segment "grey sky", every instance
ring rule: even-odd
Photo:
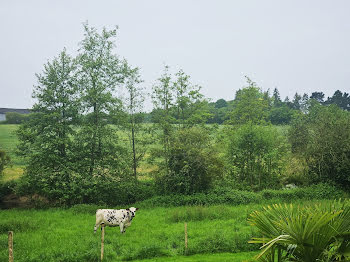
[[[278,88],[283,99],[287,94],[290,98],[296,93],[323,91],[329,97],[335,90],[350,91],[350,1],[275,0],[203,1],[178,0],[174,1],[159,0],[135,1],[88,1],[84,0],[64,1],[36,1],[0,0],[0,107],[29,108],[34,102],[30,95],[36,82],[35,73],[41,72],[44,63],[56,56],[65,46],[70,54],[75,54],[78,42],[82,40],[83,34],[82,22],[88,21],[90,25],[101,29],[104,25],[108,28],[118,24],[117,53],[128,60],[130,64],[141,68],[145,86],[149,89],[162,72],[164,63],[170,65],[173,72],[181,68],[192,77],[192,82],[203,86],[203,93],[214,100],[221,98],[233,100],[235,92],[245,84],[244,75],[248,76],[258,83],[264,90]]]

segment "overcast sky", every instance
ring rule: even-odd
[[[116,52],[134,66],[140,67],[145,86],[150,90],[152,85],[162,72],[164,64],[168,64],[173,72],[181,68],[190,75],[193,83],[201,85],[204,94],[214,101],[220,98],[232,100],[236,91],[245,85],[244,75],[250,76],[263,90],[278,88],[282,97],[293,97],[296,92],[310,94],[314,91],[323,91],[327,96],[331,96],[335,90],[350,92],[350,1],[331,0],[327,1],[295,0],[284,1],[280,0],[201,1],[179,0],[170,1],[165,0],[91,1],[84,0],[64,1],[36,1],[0,0],[0,107],[29,108],[35,103],[31,96],[36,80],[35,73],[41,73],[44,63],[56,56],[65,46],[72,55],[76,54],[77,47],[83,36],[83,22],[88,21],[90,25],[98,28],[119,26]]]

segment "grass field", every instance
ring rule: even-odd
[[[6,181],[19,178],[23,173],[23,171],[25,163],[23,159],[15,155],[16,146],[18,141],[15,132],[19,125],[0,125],[0,149],[4,149],[11,159],[11,166],[7,167],[4,171],[3,180]]]
[[[190,207],[141,209],[137,213],[132,225],[123,235],[119,233],[119,228],[106,228],[105,241],[105,255],[106,261],[117,261],[149,259],[145,261],[241,261],[251,258],[256,252],[257,246],[246,243],[253,235],[253,230],[246,221],[247,214],[259,207],[255,205],[233,207],[229,206],[193,207],[195,212],[189,212]],[[14,247],[15,261],[98,261],[100,250],[100,229],[95,236],[93,230],[96,206],[81,205],[66,209],[28,210],[2,210],[0,214],[0,261],[7,261],[7,232],[10,230],[14,231]],[[184,221],[185,217],[188,224],[188,257],[184,255]]]

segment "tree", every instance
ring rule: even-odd
[[[80,164],[79,172],[88,173],[91,178],[96,173],[100,174],[109,173],[120,174],[124,172],[125,160],[122,153],[123,149],[118,144],[118,139],[112,127],[108,126],[108,119],[112,117],[116,112],[121,110],[121,101],[115,95],[116,90],[124,81],[129,69],[126,61],[121,59],[113,53],[114,47],[114,39],[116,36],[116,29],[112,30],[103,29],[99,34],[96,29],[84,23],[84,38],[81,42],[79,52],[77,59],[79,72],[78,77],[80,87],[81,97],[84,115],[81,128],[79,131],[79,148],[80,155],[77,160]]]
[[[328,97],[327,101],[325,103],[326,105],[333,104],[334,104],[345,110],[350,111],[350,98],[349,94],[345,92],[344,93],[340,92],[342,91],[336,90],[332,97]]]
[[[305,93],[304,93],[300,101],[300,108],[301,112],[305,114],[306,113],[308,112],[309,104],[309,98],[307,94]]]
[[[282,100],[281,100],[279,92],[277,88],[275,88],[273,92],[273,99],[272,97],[273,106],[276,107],[280,106],[282,104]]]
[[[285,142],[274,127],[270,126],[255,125],[250,122],[235,129],[230,130],[229,134],[229,139],[227,151],[227,159],[229,164],[228,168],[233,178],[237,183],[246,185],[256,189],[261,189],[269,187],[276,187],[280,181],[278,179],[283,171],[285,163],[284,155],[287,151],[287,147]]]
[[[132,156],[132,162],[133,172],[135,180],[137,180],[137,170],[139,163],[145,155],[146,149],[145,144],[145,140],[139,137],[139,133],[143,127],[141,126],[142,120],[142,116],[139,114],[142,112],[144,99],[144,93],[143,89],[139,85],[142,81],[140,78],[138,67],[130,70],[126,79],[125,88],[127,92],[127,97],[125,103],[127,118],[126,127],[130,133],[130,137]],[[136,146],[139,145],[139,147]]]
[[[218,99],[215,103],[215,108],[221,109],[219,108],[227,107],[228,105],[226,100],[224,99]]]
[[[313,92],[310,97],[310,99],[316,100],[317,102],[321,104],[324,103],[324,99],[325,95],[323,92]]]
[[[314,102],[310,108],[309,114],[298,118],[294,120],[290,131],[289,136],[292,146],[293,152],[303,155],[307,163],[309,171],[309,178],[311,182],[332,182],[346,188],[350,187],[350,116],[349,112],[343,110],[335,105],[331,105],[326,107]]]
[[[295,93],[294,98],[292,102],[292,108],[296,110],[300,110],[301,108],[301,103],[302,97],[297,93]]]
[[[189,194],[206,191],[211,187],[213,180],[221,177],[223,170],[223,162],[220,160],[218,152],[212,144],[211,139],[208,133],[204,128],[198,127],[193,127],[189,128],[182,128],[175,131],[171,137],[171,140],[169,152],[169,168],[168,172],[161,172],[157,179],[157,183],[163,193],[174,193]]]
[[[210,116],[208,104],[204,97],[200,92],[201,87],[192,84],[189,80],[191,76],[184,74],[183,70],[179,70],[175,76],[177,77],[173,84],[175,92],[175,98],[174,105],[176,108],[176,113],[175,117],[177,121],[179,129],[180,128],[190,127],[197,124],[204,124]]]
[[[293,110],[288,107],[287,105],[282,102],[282,103],[280,106],[276,107],[272,107],[269,113],[269,119],[272,124],[277,125],[282,125],[289,124],[292,119],[293,115]]]
[[[256,124],[263,123],[267,121],[268,116],[269,102],[265,95],[261,91],[259,87],[257,87],[255,82],[246,77],[248,86],[244,88],[237,91],[232,112],[230,114],[230,123],[235,124],[244,124],[250,122]]]
[[[58,57],[54,58],[53,61],[46,64],[42,73],[36,75],[39,83],[34,87],[33,98],[37,99],[37,103],[33,107],[33,112],[30,119],[22,124],[17,132],[20,143],[18,147],[18,153],[28,159],[25,175],[28,179],[29,183],[44,194],[48,194],[49,191],[57,189],[57,184],[69,183],[69,176],[74,165],[73,139],[75,132],[73,125],[78,118],[79,104],[77,84],[75,80],[76,68],[75,61],[63,50]]]
[[[155,154],[164,158],[164,165],[167,171],[168,169],[168,165],[170,142],[170,137],[173,129],[172,125],[175,121],[171,114],[171,108],[174,102],[174,92],[173,87],[171,81],[171,76],[168,71],[169,71],[169,67],[165,66],[163,75],[158,79],[158,83],[153,86],[152,100],[154,107],[154,112],[153,117],[155,122],[161,130],[160,138],[162,146],[161,152],[154,152]]]

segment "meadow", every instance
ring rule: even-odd
[[[259,246],[247,243],[256,232],[254,228],[248,224],[247,218],[252,211],[261,209],[261,205],[253,204],[235,206],[224,205],[216,206],[200,206],[168,208],[164,207],[148,208],[139,208],[131,226],[127,229],[125,234],[120,234],[119,228],[106,228],[105,241],[105,261],[243,261],[250,261],[258,252]],[[14,230],[14,253],[15,261],[31,262],[38,261],[99,261],[100,253],[100,229],[94,235],[93,228],[95,221],[95,210],[100,206],[92,205],[77,205],[67,209],[55,208],[37,210],[33,209],[29,210],[22,209],[2,210],[0,214],[0,261],[7,261],[7,231]],[[185,256],[184,231],[184,222],[188,223],[188,249]],[[309,203],[328,203],[324,201],[309,201]]]

